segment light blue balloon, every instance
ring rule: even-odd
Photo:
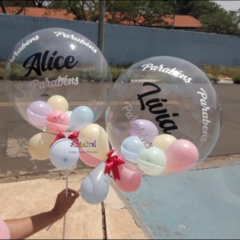
[[[92,109],[86,106],[80,106],[76,108],[75,108],[72,113],[70,118],[69,129],[72,131],[79,131],[84,127],[87,125],[92,123],[94,119],[94,115]]]
[[[92,204],[98,204],[104,201],[108,194],[109,188],[109,178],[108,174],[104,174],[105,168],[105,162],[102,162],[83,180],[80,191],[82,197],[87,203]]]
[[[138,136],[131,136],[127,138],[123,141],[123,142],[121,146],[121,152],[124,159],[131,162],[136,163],[138,163],[138,155],[140,151],[144,148],[144,143],[140,140]]]
[[[76,146],[72,145],[72,140],[68,139],[69,138],[65,138],[57,141],[51,146],[50,151],[50,160],[52,164],[60,170],[66,170],[71,168],[76,165],[77,162],[79,158],[79,148]]]
[[[107,109],[105,113],[105,119],[106,125],[109,121],[109,109]]]

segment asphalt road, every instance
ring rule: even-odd
[[[7,175],[12,176],[21,174],[40,173],[53,170],[52,164],[48,161],[38,161],[31,159],[28,153],[28,140],[34,135],[40,131],[27,123],[15,110],[10,103],[6,94],[3,82],[0,82],[0,141],[1,145],[0,152],[0,177],[3,177]],[[219,84],[214,86],[219,97],[223,111],[221,133],[218,142],[210,156],[216,156],[238,154],[240,153],[240,148],[239,144],[240,140],[240,93],[239,95],[240,85],[228,84],[230,85],[221,85]],[[72,110],[76,106],[79,95],[73,93],[69,103]],[[102,114],[97,123],[105,127],[104,113]],[[99,94],[99,88],[96,88],[92,94]],[[85,167],[79,160],[79,167]]]

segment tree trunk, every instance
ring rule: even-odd
[[[3,13],[6,14],[7,12],[6,13],[6,8],[5,8],[3,0],[1,0],[0,3],[1,8]]]
[[[24,10],[24,6],[23,6],[17,11],[16,15],[18,15]]]

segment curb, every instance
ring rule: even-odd
[[[214,84],[228,84],[226,85],[230,84],[234,84],[234,82],[233,81],[225,80],[221,80],[217,82],[211,81],[213,85]]]
[[[128,199],[124,194],[124,193],[120,191],[114,183],[112,179],[110,180],[111,184],[112,188],[113,188],[120,199],[124,204],[135,221],[136,225],[141,228],[141,229],[145,235],[148,239],[155,239],[151,232],[148,228],[145,223],[139,215],[135,212],[134,208],[133,208],[128,200]]]

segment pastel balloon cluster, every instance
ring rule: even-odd
[[[158,176],[165,172],[170,173],[186,171],[192,169],[196,164],[199,158],[199,154],[197,149],[194,144],[187,140],[181,139],[177,140],[174,136],[167,134],[163,134],[159,135],[154,138],[153,137],[158,131],[155,130],[154,132],[148,131],[149,140],[152,142],[152,146],[146,147],[143,142],[139,136],[130,136],[124,140],[121,146],[121,152],[123,159],[131,163],[135,163],[144,174],[155,176]],[[155,129],[152,127],[152,123],[149,125],[149,121],[142,120],[138,120],[138,122],[145,123],[144,129],[148,130],[147,126],[150,126],[150,129]],[[135,135],[135,134],[130,126],[130,133]]]
[[[122,191],[130,193],[136,191],[141,185],[143,174],[158,176],[166,172],[170,173],[190,170],[197,163],[198,157],[198,151],[194,144],[189,141],[182,139],[178,140],[171,135],[165,134],[157,135],[159,134],[158,130],[154,124],[147,120],[136,120],[131,123],[129,131],[131,135],[124,140],[121,146],[121,155],[125,163],[117,166],[120,179],[115,179],[113,173],[113,179],[117,187]],[[91,124],[82,129],[79,135],[80,149],[80,159],[87,165],[95,168],[84,180],[81,186],[80,191],[82,196],[85,201],[91,204],[97,204],[103,201],[106,197],[109,190],[109,175],[105,173],[107,154],[109,151],[108,136],[104,129],[96,124]],[[134,124],[136,122],[142,126],[142,130],[147,129],[141,133],[147,135],[149,141],[153,144],[147,148],[139,136]],[[96,146],[88,147],[89,143],[96,141]]]
[[[108,136],[106,132],[103,128],[96,124],[90,124],[83,129],[79,134],[80,150],[80,159],[87,165],[95,168],[84,180],[81,186],[80,192],[82,196],[85,201],[91,204],[97,204],[103,201],[106,197],[108,193],[109,187],[109,175],[104,173],[107,158],[107,154],[110,150],[109,147]],[[138,168],[126,162],[124,164],[117,166],[120,177],[120,179],[116,179],[114,180],[117,187],[123,191],[127,192],[131,192],[135,191],[140,187],[141,183],[142,177],[141,173]],[[96,141],[96,145],[90,147],[89,143]]]
[[[79,131],[85,126],[93,122],[94,118],[93,112],[90,107],[84,106],[80,106],[76,108],[72,111],[69,111],[69,105],[66,99],[60,95],[56,95],[49,98],[47,102],[41,101],[36,101],[30,104],[27,109],[27,116],[30,123],[35,126],[49,132],[57,134],[59,133],[63,133],[67,131]]]

